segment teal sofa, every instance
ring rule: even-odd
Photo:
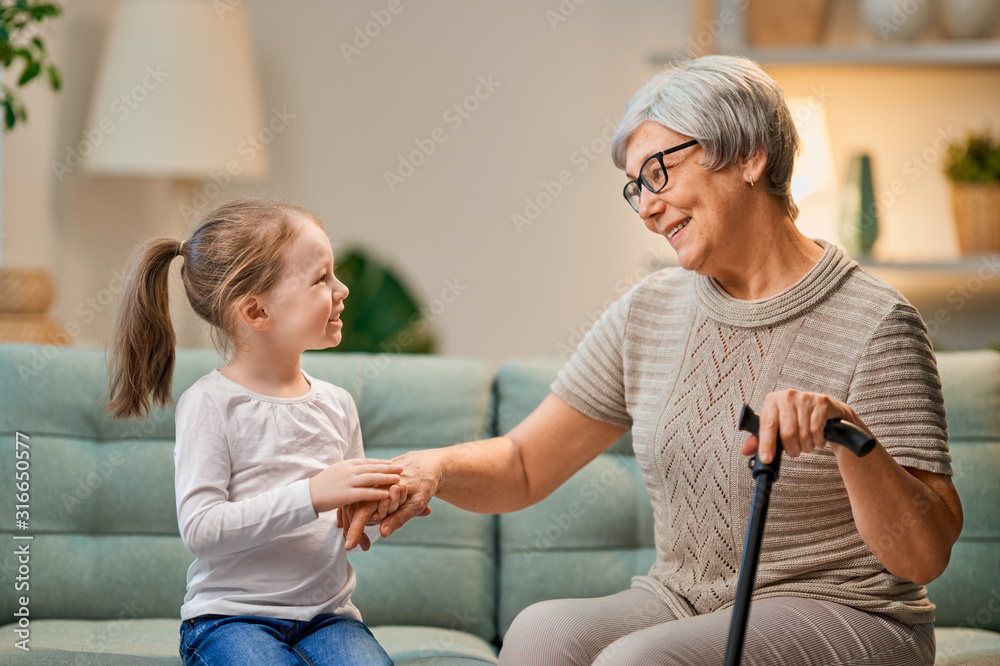
[[[6,543],[0,550],[0,664],[178,664],[178,615],[191,556],[179,539],[174,507],[172,453],[174,430],[172,409],[157,411],[143,421],[115,422],[102,412],[106,382],[101,350],[1,344],[0,355],[0,538]],[[433,513],[350,558],[359,575],[355,603],[397,664],[493,664],[500,639],[519,610],[545,598],[605,595],[627,588],[632,575],[646,572],[653,559],[652,513],[627,435],[542,503],[520,512],[497,517],[467,513],[435,500]],[[444,446],[508,431],[541,401],[561,364],[555,359],[512,359],[497,370],[483,360],[447,357],[315,353],[302,358],[306,371],[349,389],[357,403],[368,455],[389,457],[410,449]],[[940,354],[958,490],[965,506],[965,527],[946,573],[928,587],[937,608],[939,665],[1000,664],[1000,565],[1000,353],[979,351]],[[220,362],[211,350],[180,350],[174,381],[174,397]],[[28,497],[16,497],[15,472],[29,471]]]

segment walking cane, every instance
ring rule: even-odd
[[[750,458],[749,464],[755,479],[755,491],[744,548],[734,605],[724,666],[736,666],[740,664],[751,600],[772,483],[778,478],[782,451],[781,439],[777,437],[775,458],[771,464],[763,464],[756,455]],[[877,443],[856,426],[834,419],[827,421],[824,431],[825,440],[843,445],[859,457],[867,455]],[[758,435],[759,417],[748,405],[744,405],[740,416],[739,429]]]

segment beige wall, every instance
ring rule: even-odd
[[[499,361],[512,356],[557,354],[572,346],[600,310],[654,263],[672,256],[666,241],[647,232],[621,198],[622,175],[611,164],[602,134],[619,115],[628,96],[657,69],[647,61],[650,53],[683,49],[692,21],[688,3],[646,0],[562,2],[576,9],[553,29],[547,11],[558,12],[558,1],[420,3],[402,0],[403,10],[348,62],[340,47],[388,1],[339,3],[247,0],[267,109],[285,109],[295,117],[268,147],[272,174],[260,184],[229,186],[217,200],[249,192],[288,196],[319,212],[336,244],[363,244],[394,264],[426,303],[444,296],[432,316],[445,353],[477,355]],[[58,288],[55,317],[81,327],[74,344],[103,345],[116,278],[134,244],[152,234],[176,232],[170,185],[164,181],[90,176],[75,170],[59,183],[50,166],[81,140],[101,45],[114,2],[67,2],[65,15],[46,31],[65,76],[66,88],[56,96],[38,87],[26,93],[32,123],[4,139],[3,152],[3,263],[45,265],[52,269]],[[905,160],[931,146],[941,127],[962,128],[1000,120],[1000,68],[976,70],[771,68],[790,94],[810,94],[817,85],[831,92],[828,108],[839,177],[845,176],[847,155],[860,148],[872,151],[879,189],[904,178],[907,190],[884,210],[884,234],[878,252],[895,259],[952,258],[956,253],[944,181],[935,166],[911,183]],[[392,192],[383,175],[436,131],[445,140]],[[570,182],[533,223],[518,230],[510,219],[563,173]],[[481,87],[481,77],[499,84],[461,123],[449,109]],[[183,344],[204,344],[186,304],[174,303]],[[592,162],[578,149],[592,142],[596,153]]]

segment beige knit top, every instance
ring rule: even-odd
[[[897,291],[864,271],[836,246],[818,240],[825,253],[807,275],[777,296],[751,301],[732,298],[714,279],[671,267],[650,275],[601,316],[554,382],[551,389],[569,404],[593,418],[632,429],[634,448],[653,505],[657,559],[647,576],[635,576],[632,584],[659,595],[679,618],[725,609],[733,604],[753,493],[754,478],[739,450],[747,434],[737,431],[737,418],[743,402],[760,411],[767,393],[788,388],[824,393],[850,405],[900,465],[951,475],[945,413],[935,360],[920,315]],[[933,608],[923,587],[888,573],[862,540],[853,521],[849,499],[831,448],[782,460],[780,477],[773,488],[753,598],[797,596],[837,602],[913,624],[934,621]]]

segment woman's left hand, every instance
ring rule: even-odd
[[[864,459],[845,453],[843,447],[833,444],[839,470],[850,500],[853,518],[859,533],[868,548],[890,573],[923,586],[937,578],[948,564],[952,547],[961,532],[963,521],[961,502],[949,476],[902,466],[879,444]],[[823,434],[827,420],[837,418],[854,425],[875,437],[849,405],[825,395],[793,390],[769,393],[760,412],[759,438],[751,435],[741,447],[742,454],[751,455],[756,451],[764,464],[773,461],[776,448],[776,437],[780,436],[784,453],[792,457],[822,449],[827,443]]]
[[[784,453],[792,457],[824,448],[827,442],[823,433],[828,419],[839,419],[857,426],[870,435],[874,437],[850,406],[827,395],[789,389],[768,394],[759,415],[760,419],[759,436],[749,436],[742,445],[741,452],[745,455],[757,454],[762,462],[769,463],[773,461],[776,449],[776,439],[779,435]]]

